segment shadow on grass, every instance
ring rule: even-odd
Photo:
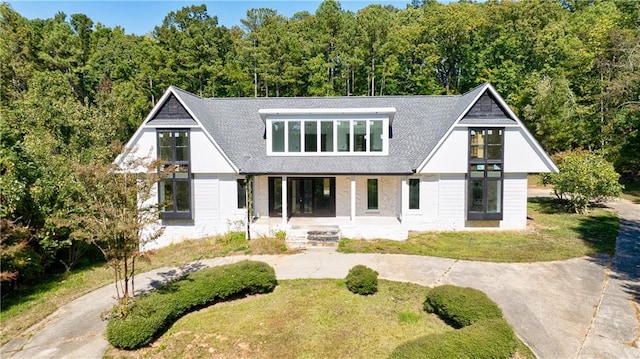
[[[588,214],[589,215],[584,215],[580,218],[577,230],[583,242],[598,253],[605,253],[611,256],[615,254],[616,238],[619,232],[619,221],[617,217],[604,214],[600,215]]]
[[[176,282],[179,280],[184,280],[187,275],[194,272],[207,267],[206,265],[198,261],[196,261],[182,266],[165,271],[161,271],[155,274],[161,278],[152,280],[149,284],[149,288],[136,291],[136,295],[150,292],[156,290],[162,293],[170,293],[176,291]]]
[[[71,276],[77,273],[90,270],[105,265],[105,261],[95,261],[81,264],[68,271],[57,273],[48,274],[38,280],[38,283],[30,284],[25,284],[13,291],[7,293],[6,291],[2,294],[1,307],[3,312],[8,310],[15,305],[39,299],[43,293],[47,293],[55,290]]]
[[[568,213],[564,203],[558,199],[554,197],[530,197],[527,202],[536,203],[539,207],[539,211],[544,214],[561,214]]]
[[[568,206],[566,201],[560,200],[554,197],[533,197],[528,199],[529,202],[534,203],[538,206],[538,211],[544,214],[555,215],[576,216],[578,224],[575,229],[579,235],[580,239],[596,253],[603,253],[613,257],[615,250],[616,238],[619,231],[619,221],[617,217],[606,214],[593,213],[582,215],[573,213],[567,210]],[[604,206],[600,205],[596,205],[591,208],[603,208]]]

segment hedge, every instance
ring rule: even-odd
[[[502,318],[503,314],[501,310],[487,295],[480,291],[472,288],[460,287],[449,285],[444,285],[433,288],[428,291],[424,305],[425,311],[429,313],[435,313],[443,320],[455,328],[462,328],[484,319],[489,319]]]
[[[377,292],[378,280],[378,273],[372,269],[362,265],[357,265],[351,268],[345,280],[345,283],[347,287],[351,292],[362,295],[370,295]]]
[[[405,358],[481,358],[508,359],[512,357],[517,345],[517,340],[509,324],[503,319],[488,319],[460,329],[439,334],[429,335],[405,343],[394,350],[390,357],[394,359]]]
[[[135,349],[148,344],[163,331],[185,314],[216,302],[228,300],[248,295],[271,292],[277,284],[274,269],[264,262],[243,261],[234,264],[204,269],[189,275],[184,279],[169,283],[156,291],[136,299],[135,304],[129,310],[126,317],[112,317],[107,324],[107,338],[110,344],[120,349]]]
[[[389,357],[395,359],[402,358],[502,358],[507,359],[512,357],[516,349],[518,341],[511,327],[502,317],[502,310],[482,292],[474,289],[445,285],[429,289],[424,304],[425,311],[436,314],[443,320],[455,328],[461,328],[456,330],[443,333],[425,336],[405,343],[395,349]]]

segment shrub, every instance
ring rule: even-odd
[[[586,151],[575,151],[559,154],[554,158],[558,164],[559,173],[548,173],[542,174],[542,181],[544,185],[552,184],[557,197],[567,201],[571,210],[577,213],[587,213],[590,202],[600,203],[611,197],[619,197],[622,192],[622,186],[618,182],[620,176],[615,170],[614,166],[601,155]]]
[[[502,311],[498,306],[481,291],[471,288],[467,288],[450,285],[444,285],[433,288],[428,291],[424,305],[425,311],[429,313],[435,313],[444,321],[456,328],[462,328],[484,319],[489,319],[502,318]]]
[[[426,336],[407,342],[396,348],[389,358],[457,358],[484,358],[507,359],[512,357],[517,347],[517,339],[510,326],[504,319],[490,319],[481,321],[458,330]]]
[[[377,292],[378,278],[377,279],[378,273],[377,272],[363,265],[357,265],[351,268],[346,278],[345,283],[347,287],[351,292],[362,295],[370,295]]]
[[[453,326],[460,329],[439,334],[425,336],[405,343],[395,349],[389,358],[486,358],[507,359],[512,357],[516,350],[518,341],[511,327],[502,317],[502,313],[499,307],[482,292],[474,289],[445,285],[429,289],[424,305],[425,311],[436,314],[441,318]]]
[[[109,343],[115,347],[123,349],[135,349],[148,344],[158,335],[183,315],[187,313],[213,303],[247,295],[271,292],[277,284],[274,269],[264,262],[243,261],[234,264],[204,269],[194,273],[181,280],[169,283],[151,294],[137,298],[135,303],[128,311],[126,317],[112,317],[109,321],[107,327],[107,336]]]

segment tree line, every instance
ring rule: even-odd
[[[314,12],[299,12],[288,18],[269,8],[249,9],[240,24],[229,28],[219,25],[215,14],[204,5],[187,6],[172,12],[148,35],[130,35],[122,27],[108,28],[84,15],[59,13],[48,19],[26,19],[4,2],[0,7],[0,205],[3,285],[32,280],[52,269],[74,267],[92,248],[75,236],[70,216],[78,208],[73,195],[82,190],[77,179],[77,164],[110,163],[116,154],[170,84],[204,97],[437,95],[463,93],[485,81],[493,84],[549,153],[576,149],[598,151],[615,164],[617,172],[637,180],[640,166],[640,3],[634,0],[536,0],[439,3],[434,0],[415,0],[404,9],[371,4],[355,12],[345,11],[337,0],[324,0]]]

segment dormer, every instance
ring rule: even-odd
[[[387,156],[389,152],[389,145],[390,129],[396,112],[396,108],[331,108],[329,109],[260,109],[259,113],[265,124],[266,132],[266,152],[268,156]]]

